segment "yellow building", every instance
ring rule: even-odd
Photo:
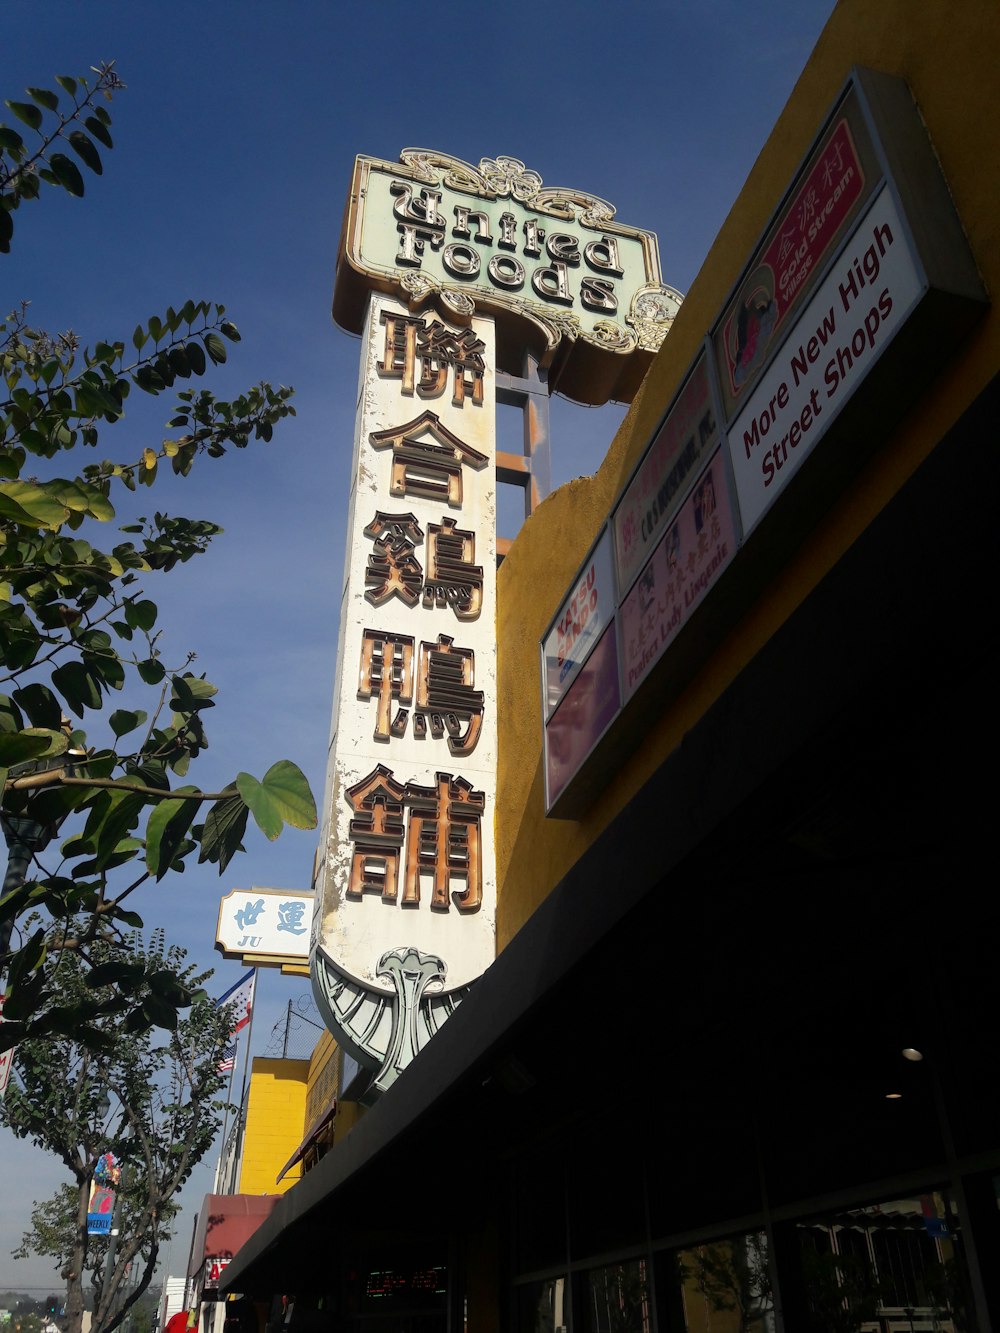
[[[278,1179],[289,1156],[290,1139],[294,1143],[299,1127],[305,1123],[311,1061],[254,1057],[247,1102],[246,1125],[237,1193],[264,1195],[285,1192],[301,1175],[301,1166],[294,1166]]]
[[[993,612],[1000,471],[1000,318],[988,299],[1000,286],[1000,115],[993,92],[1000,55],[1000,10],[983,0],[954,9],[904,0],[841,0],[718,237],[598,474],[553,494],[523,527],[499,573],[498,961],[383,1099],[283,1198],[226,1272],[222,1287],[262,1297],[284,1294],[291,1328],[658,1333],[756,1330],[1000,1328],[1000,1077],[992,874],[997,716]],[[729,369],[713,425],[730,439],[729,456],[701,454],[663,525],[638,506],[683,617],[636,605],[646,569],[621,591],[611,617],[634,621],[624,700],[599,727],[586,700],[571,726],[539,685],[539,648],[607,524],[610,533],[707,354]],[[829,245],[813,212],[798,218],[815,273],[796,278],[782,228],[826,170]],[[664,542],[678,523],[710,532],[680,583]],[[702,578],[697,555],[727,545],[719,510],[738,496],[743,529]],[[778,253],[785,288],[766,288]],[[602,683],[591,657],[575,679]],[[698,489],[721,456],[711,495]]]

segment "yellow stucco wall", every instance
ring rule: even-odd
[[[909,413],[848,491],[841,495],[793,560],[712,655],[686,690],[649,723],[648,738],[607,779],[607,785],[581,822],[545,820],[538,643],[588,549],[689,367],[854,64],[904,77],[922,113],[988,292],[1000,291],[1000,212],[996,200],[997,163],[1000,159],[1000,119],[994,91],[1000,60],[1000,8],[994,0],[968,0],[959,8],[940,0],[841,0],[756,163],[748,163],[749,176],[598,474],[563,487],[544,502],[522,529],[498,574],[498,713],[501,725],[496,831],[499,887],[497,945],[502,949],[561,877],[833,565],[1000,368],[1000,315],[992,308],[931,385],[916,385]]]
[[[313,1051],[309,1064],[308,1092],[306,1106],[306,1129],[320,1115],[330,1096],[340,1091],[343,1075],[342,1054],[332,1034],[325,1032],[319,1039]],[[333,1142],[337,1142],[344,1137],[365,1113],[365,1108],[358,1103],[339,1101],[333,1127]]]
[[[238,1192],[261,1195],[283,1193],[300,1178],[300,1168],[296,1166],[277,1184],[276,1177],[301,1141],[305,1111],[309,1060],[253,1058],[248,1103],[246,1133]]]

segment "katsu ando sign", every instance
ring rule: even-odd
[[[499,365],[518,374],[525,350],[531,350],[549,371],[549,385],[577,400],[596,404],[610,399],[629,400],[672,323],[681,296],[662,284],[656,235],[617,222],[612,204],[577,190],[544,187],[540,176],[515,158],[482,159],[478,167],[441,153],[407,148],[398,163],[357,157],[338,261],[333,317],[347,330],[360,333],[368,296],[372,288],[399,297],[412,308],[433,299],[443,313],[465,324],[476,311],[496,316]]]

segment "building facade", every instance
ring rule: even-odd
[[[275,1322],[335,1330],[446,1329],[648,1333],[754,1330],[987,1330],[1000,1326],[1000,1088],[993,876],[992,760],[997,738],[993,612],[999,472],[1000,324],[988,298],[1000,283],[999,116],[991,91],[1000,53],[1000,12],[978,0],[956,15],[944,5],[841,0],[596,475],[553,494],[523,527],[498,573],[497,960],[393,1086],[280,1201],[226,1271],[221,1286],[263,1299],[285,1296]],[[551,762],[559,704],[542,692],[539,649],[705,356],[726,362],[732,375],[712,404],[731,456],[719,474],[742,507],[742,536],[699,584],[681,621],[647,624],[655,662],[640,651],[612,720],[594,725],[563,772]],[[814,251],[815,273],[758,297],[757,276],[830,145],[854,151],[867,195],[847,178],[826,212],[837,238]],[[681,487],[656,539],[716,508],[694,498],[708,454]],[[739,474],[740,448],[764,481],[801,445],[793,481],[751,501]],[[828,279],[837,319],[822,338]],[[614,616],[628,618],[631,588],[619,590]],[[840,110],[856,95],[859,118]]]

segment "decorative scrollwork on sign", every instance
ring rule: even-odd
[[[398,278],[399,284],[405,294],[411,307],[416,306],[426,301],[429,296],[440,290],[442,284],[421,272],[412,272],[405,274]]]
[[[464,292],[451,288],[443,288],[440,295],[441,302],[445,307],[450,317],[456,322],[465,322],[473,317],[476,309],[474,300]]]
[[[484,158],[480,160],[479,170],[486,187],[498,196],[512,196],[522,202],[532,201],[542,186],[542,177],[536,172],[526,168],[524,163],[514,157],[502,156],[495,159]]]
[[[596,196],[568,189],[553,187],[539,192],[532,201],[532,206],[540,212],[571,222],[578,221],[582,224],[596,228],[604,227],[613,220],[617,209],[608,202]]]
[[[400,154],[400,160],[410,168],[416,178],[431,184],[439,184],[490,199],[511,197],[543,214],[565,221],[576,221],[595,228],[604,227],[614,219],[617,209],[607,201],[589,193],[562,187],[542,188],[542,177],[517,158],[506,156],[481,159],[478,168],[450,155],[409,147]]]
[[[364,1105],[371,1106],[440,1028],[470,992],[469,985],[441,994],[441,987],[447,975],[443,960],[409,947],[387,952],[379,961],[378,976],[391,985],[391,993],[380,992],[352,978],[320,947],[314,952],[311,967],[313,995],[322,1018],[347,1051],[374,1074],[370,1087],[360,1098]]]
[[[673,288],[665,286],[645,287],[635,295],[627,322],[634,328],[640,349],[652,351],[657,351],[671,327],[683,300],[682,294]]]
[[[589,338],[603,347],[612,350],[629,351],[636,346],[636,338],[612,320],[599,320],[595,324]]]

